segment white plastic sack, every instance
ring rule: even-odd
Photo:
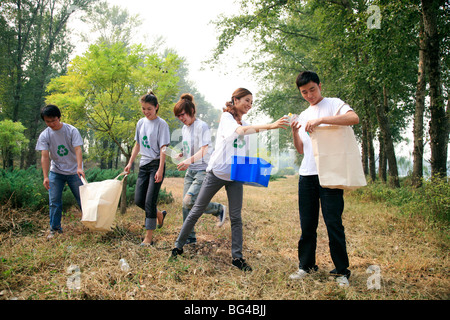
[[[316,164],[318,172],[320,185],[327,188],[354,189],[367,185],[362,165],[361,156],[353,130],[350,126],[336,126],[322,126],[316,127],[310,135]]]
[[[119,177],[123,175],[127,175],[124,171],[115,178],[97,182],[88,183],[83,176],[81,179],[83,184],[80,188],[80,197],[82,209],[82,223],[91,230],[98,231],[110,231],[115,218],[116,213],[122,190],[123,180],[118,180]]]

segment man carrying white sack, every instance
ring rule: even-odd
[[[344,227],[342,223],[342,215],[344,207],[343,190],[320,187],[319,179],[311,142],[309,135],[317,126],[325,124],[330,125],[353,125],[359,123],[359,117],[348,104],[337,98],[326,98],[321,95],[321,83],[317,74],[310,71],[304,71],[299,74],[296,80],[296,84],[302,96],[310,105],[291,125],[295,147],[299,153],[304,155],[299,171],[298,199],[301,230],[301,235],[298,245],[299,268],[296,273],[290,275],[290,279],[302,279],[311,272],[318,269],[315,259],[317,240],[317,230],[319,218],[319,211],[321,207],[323,216],[327,229],[329,240],[330,254],[335,267],[330,273],[335,276],[339,285],[347,286],[350,275],[348,255],[347,253]]]

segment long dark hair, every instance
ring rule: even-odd
[[[233,93],[231,99],[231,101],[227,101],[225,104],[226,108],[223,108],[223,112],[228,112],[232,114],[235,119],[238,123],[241,123],[241,119],[238,116],[234,102],[235,99],[240,99],[248,95],[252,95],[252,94],[248,89],[242,88],[237,88]]]

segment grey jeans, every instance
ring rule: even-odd
[[[228,181],[217,178],[212,172],[208,172],[204,180],[196,201],[189,214],[186,218],[183,224],[179,235],[175,243],[175,247],[182,249],[197,221],[203,213],[216,193],[224,186],[226,190],[228,199],[229,213],[231,226],[232,252],[232,258],[242,258],[242,246],[243,242],[242,223],[241,213],[243,197],[243,186],[242,182],[234,181]]]
[[[194,170],[188,169],[185,176],[184,180],[183,201],[182,211],[183,213],[183,221],[186,219],[195,202],[197,198],[204,180],[206,176],[206,170]],[[205,209],[204,214],[211,214],[215,216],[218,216],[222,209],[222,205],[211,201]],[[193,239],[197,238],[193,227],[189,238]],[[185,196],[188,195],[188,197]]]

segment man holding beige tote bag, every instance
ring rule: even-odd
[[[310,71],[304,71],[299,74],[296,80],[296,84],[302,96],[310,105],[291,125],[295,147],[299,153],[304,155],[299,171],[299,181],[298,194],[301,235],[298,245],[299,269],[294,274],[290,275],[290,279],[300,279],[306,276],[311,272],[318,269],[315,259],[315,255],[317,239],[317,230],[319,218],[319,209],[321,209],[328,233],[330,253],[335,267],[330,273],[335,276],[338,284],[342,286],[347,286],[350,275],[344,228],[341,217],[344,210],[343,189],[322,187],[320,183],[312,144],[310,136],[318,126],[329,125],[349,126],[359,123],[359,117],[348,104],[337,98],[326,98],[321,95],[321,83],[317,74]]]

